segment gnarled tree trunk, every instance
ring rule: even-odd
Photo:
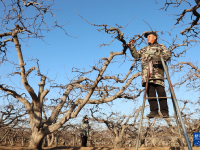
[[[45,135],[36,131],[32,131],[32,134],[30,139],[29,148],[32,149],[36,149],[41,150],[42,149],[42,145],[43,139],[45,136]]]

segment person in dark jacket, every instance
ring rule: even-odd
[[[89,130],[91,127],[90,128],[89,123],[87,115],[86,114],[83,118],[82,123],[82,147],[86,147],[87,143],[88,136],[89,134]]]
[[[150,74],[149,77],[152,78],[156,78],[152,80],[149,80],[147,92],[148,97],[156,97],[156,91],[158,95],[158,97],[166,97],[166,93],[164,87],[164,81],[163,79],[155,79],[157,78],[164,78],[164,69],[161,62],[158,58],[163,57],[165,61],[169,60],[171,56],[171,52],[167,50],[167,48],[162,44],[157,43],[157,36],[156,32],[151,31],[153,32],[148,32],[144,35],[148,42],[148,46],[143,47],[141,50],[137,51],[136,50],[134,46],[134,41],[128,43],[129,47],[131,53],[134,58],[140,58],[142,63],[142,86],[145,87],[147,76],[148,70]],[[147,115],[148,119],[149,118],[159,117],[158,110],[158,104],[157,99],[148,99],[150,106],[150,114]],[[164,118],[168,118],[169,116],[167,100],[167,98],[159,98],[160,110]]]

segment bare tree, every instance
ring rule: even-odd
[[[187,89],[189,90],[193,90],[198,91],[200,84],[199,85],[200,81],[200,69],[198,68],[198,64],[195,64],[191,62],[178,62],[178,63],[170,67],[172,68],[174,72],[179,73],[181,72],[184,73],[178,82],[173,85],[179,87],[182,85],[186,85]]]
[[[175,8],[180,6],[184,3],[187,3],[189,7],[189,8],[184,9],[180,15],[177,16],[179,16],[176,20],[175,26],[186,20],[186,23],[184,24],[188,24],[189,23],[189,27],[186,28],[180,32],[180,33],[184,35],[189,34],[195,37],[197,37],[199,32],[199,28],[198,25],[200,24],[199,19],[200,19],[200,15],[198,11],[200,6],[200,1],[198,0],[191,1],[185,0],[166,0],[164,7],[161,9],[166,10],[168,9],[170,5],[173,5]],[[186,16],[187,14],[190,15],[191,21],[190,19],[190,23],[187,16],[186,18]]]
[[[176,22],[173,29],[178,25],[182,25],[181,26],[182,31],[180,33],[186,37],[184,41],[185,46],[187,46],[187,47],[191,45],[191,41],[192,42],[196,43],[194,45],[192,44],[194,46],[199,44],[199,27],[200,21],[199,23],[200,16],[199,12],[200,2],[199,0],[187,1],[189,0],[178,0],[180,1],[174,0],[166,0],[165,5],[160,9],[167,11],[169,7],[173,6],[174,10],[175,9],[182,6],[182,5],[187,4],[184,6],[189,6],[183,10],[181,14],[176,14]],[[198,62],[194,62],[194,60],[192,61],[184,61],[178,62],[170,67],[172,68],[174,73],[181,73],[185,72],[185,73],[176,84],[173,85],[179,87],[182,85],[186,85],[187,88],[191,90],[192,89],[196,91],[199,87],[199,76],[200,70],[199,72]],[[187,50],[184,50],[177,54],[175,54],[175,57],[181,57],[185,55],[187,55]],[[173,45],[176,46],[175,42]]]
[[[11,125],[12,126],[14,124],[16,124],[24,120],[21,118],[27,114],[26,111],[21,108],[20,107],[16,108],[18,106],[10,105],[12,104],[8,105],[7,105],[3,107],[4,106],[1,106],[0,119],[0,125],[1,129],[3,127],[7,127]]]
[[[112,112],[109,116],[103,113],[102,114],[107,117],[95,117],[94,114],[97,111],[93,111],[91,108],[91,114],[93,119],[98,122],[100,123],[104,123],[110,131],[111,133],[114,137],[114,147],[122,147],[123,145],[123,141],[122,141],[124,136],[127,131],[127,130],[130,126],[136,128],[137,128],[136,126],[138,122],[137,123],[137,119],[140,113],[141,109],[141,106],[140,109],[135,109],[132,114],[133,115],[125,116],[127,115],[120,116],[119,113],[116,113]],[[100,114],[101,116],[101,113]]]
[[[0,109],[1,109],[0,114],[0,126],[1,130],[0,139],[0,144],[9,134],[10,136],[10,132],[12,133],[13,128],[17,127],[18,126],[24,121],[23,119],[26,114],[27,114],[25,109],[24,109],[18,105],[17,104],[16,102],[12,101],[12,103],[7,104],[9,105],[1,106]]]
[[[2,82],[1,80],[0,89],[2,92],[2,96],[11,96],[13,97],[23,104],[26,109],[28,114],[32,133],[29,145],[30,148],[34,148],[41,149],[43,139],[47,135],[53,133],[63,126],[65,122],[72,118],[75,118],[86,104],[100,104],[110,102],[118,98],[122,98],[133,99],[137,95],[141,93],[141,89],[136,89],[134,84],[130,83],[136,78],[140,76],[140,72],[132,75],[133,66],[130,69],[123,79],[120,79],[121,75],[104,75],[107,68],[116,56],[123,56],[126,48],[126,42],[123,38],[123,35],[118,28],[111,28],[106,31],[117,31],[118,40],[123,43],[123,50],[120,52],[111,52],[109,58],[102,58],[96,66],[92,67],[92,70],[87,72],[76,69],[73,71],[78,73],[77,77],[71,80],[69,84],[62,85],[58,84],[53,84],[49,78],[43,74],[39,67],[38,61],[36,58],[36,66],[31,67],[29,68],[26,63],[22,52],[23,52],[21,45],[24,41],[21,39],[37,38],[44,39],[42,34],[44,30],[48,31],[52,30],[45,19],[45,15],[49,14],[53,17],[54,21],[53,27],[58,27],[63,29],[57,22],[56,17],[50,9],[54,2],[55,1],[38,1],[16,0],[9,2],[2,0],[1,3],[4,7],[4,18],[1,18],[1,28],[4,33],[0,33],[1,41],[1,54],[4,54],[2,61],[13,64],[15,70],[9,74],[10,77],[19,75],[22,83],[26,91],[25,93],[20,93],[17,88]],[[11,62],[8,57],[6,59],[7,46],[14,44],[17,53],[18,63]],[[45,104],[47,100],[46,97],[50,90],[50,88],[59,88],[62,93],[60,98],[50,99],[51,103]],[[33,88],[30,84],[29,76],[35,72],[40,79],[38,85],[38,89]],[[26,12],[31,8],[36,11],[35,16],[29,16]],[[86,76],[94,72],[98,76],[93,80]],[[45,90],[45,86],[47,82],[52,85]],[[46,115],[49,110],[50,112],[50,116]],[[118,83],[124,84],[119,87]],[[113,83],[109,84],[111,80]],[[38,93],[35,92],[38,90]]]

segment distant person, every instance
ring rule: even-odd
[[[148,70],[150,73],[149,77],[154,79],[149,80],[147,92],[148,97],[156,97],[156,91],[158,95],[158,97],[166,97],[164,98],[159,98],[160,110],[164,119],[169,117],[168,105],[167,102],[166,93],[164,87],[164,80],[162,79],[155,79],[158,78],[164,78],[164,69],[162,64],[160,60],[159,59],[161,55],[163,57],[165,61],[170,59],[171,55],[171,52],[167,50],[167,48],[162,44],[157,43],[157,36],[156,32],[151,31],[153,32],[148,32],[144,35],[146,39],[147,37],[148,46],[143,47],[140,51],[136,51],[134,44],[135,41],[131,40],[128,44],[131,53],[134,58],[141,58],[142,66],[142,86],[145,87],[147,76]],[[148,99],[148,101],[150,105],[150,112],[151,113],[146,116],[149,118],[159,117],[158,110],[158,103],[156,98],[152,99]]]
[[[89,134],[89,130],[90,128],[88,118],[86,114],[83,118],[82,123],[82,147],[86,147],[87,143],[88,136]]]

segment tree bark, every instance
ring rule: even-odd
[[[114,147],[117,148],[121,148],[122,146],[121,142],[122,144],[122,139],[119,137],[115,137],[114,142]]]
[[[29,148],[32,149],[42,150],[42,146],[43,138],[46,136],[44,134],[36,132],[37,131],[32,131],[31,140],[30,138]]]
[[[53,145],[54,139],[54,133],[52,133],[50,138],[50,135],[47,135],[47,141],[48,145],[47,143],[48,147],[51,147]]]

